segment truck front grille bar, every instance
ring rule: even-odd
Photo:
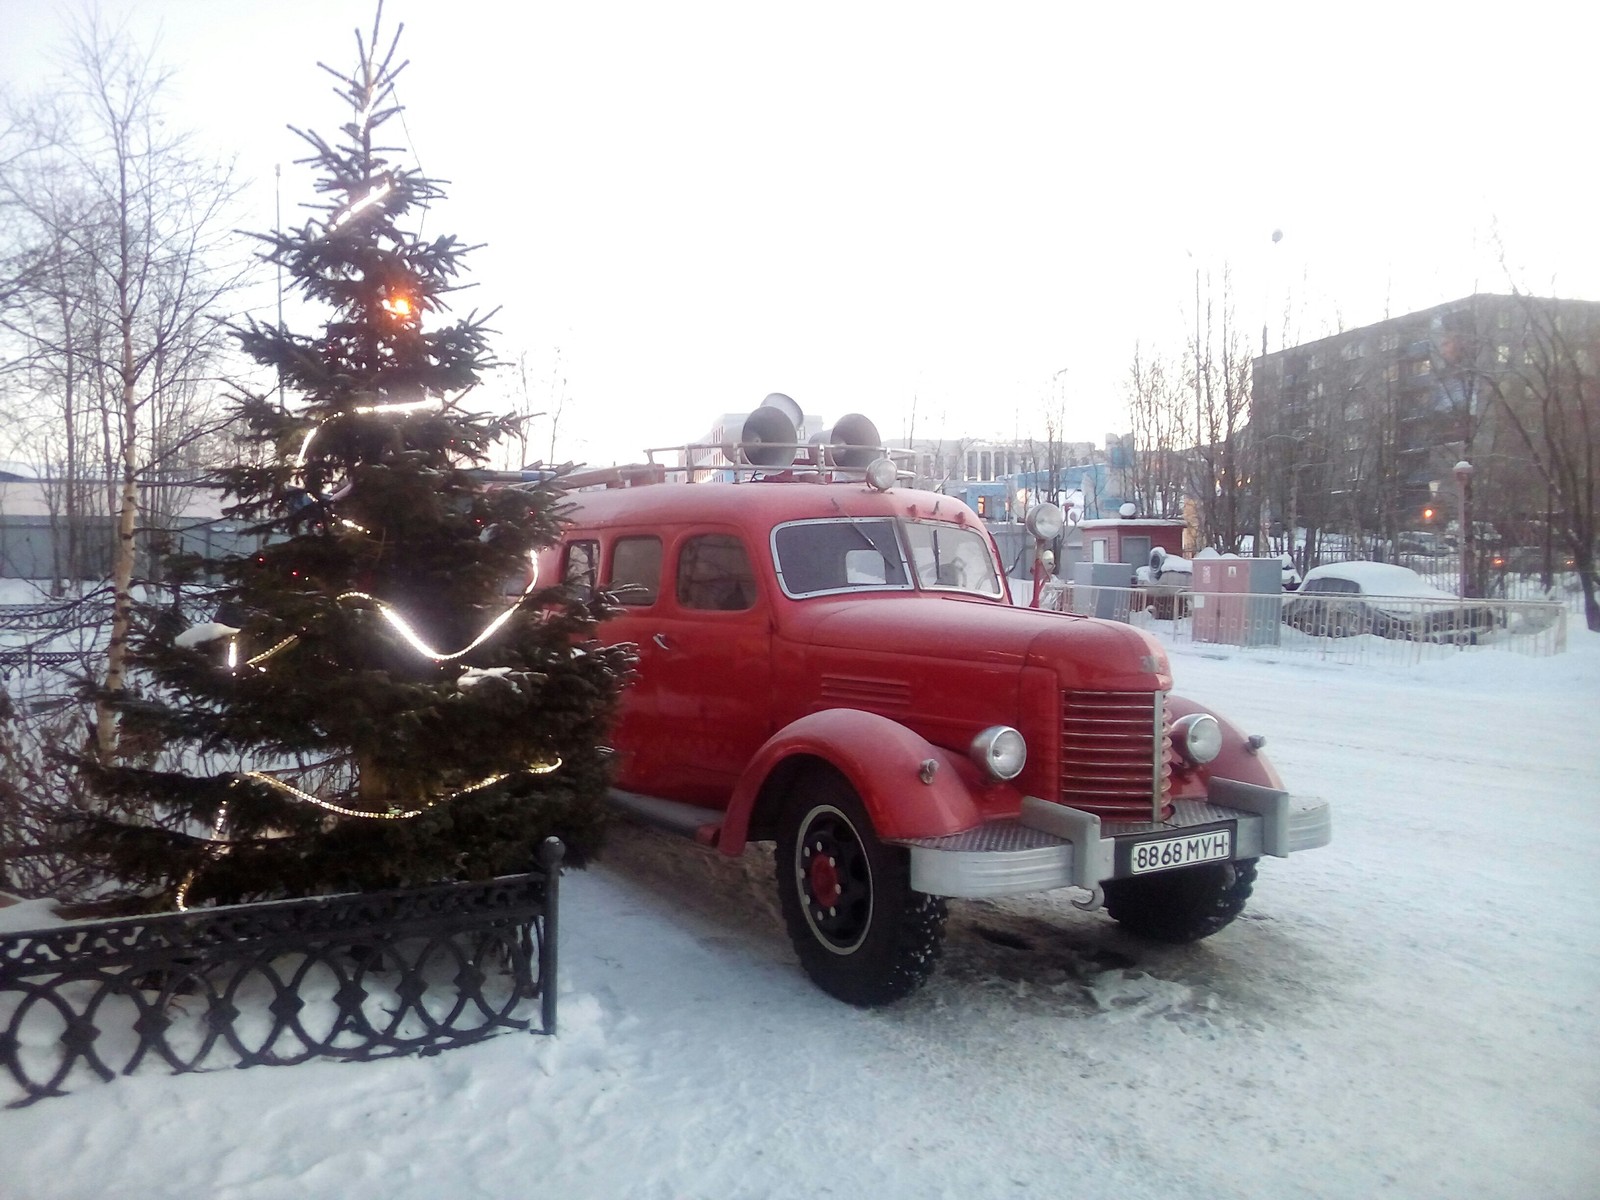
[[[1062,697],[1060,760],[1060,802],[1114,820],[1161,821],[1169,807],[1170,785],[1164,692],[1064,691]]]

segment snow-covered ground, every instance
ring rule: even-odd
[[[139,1198],[452,1198],[1059,1197],[1594,1197],[1600,1190],[1600,820],[1592,776],[1600,684],[1600,637],[1576,629],[1567,655],[1544,659],[1471,652],[1405,669],[1352,666],[1177,644],[1172,649],[1179,685],[1262,735],[1289,785],[1335,804],[1335,844],[1285,861],[1267,860],[1247,915],[1215,938],[1187,948],[1147,947],[1060,897],[955,905],[944,965],[921,994],[887,1010],[857,1011],[828,999],[800,975],[775,916],[768,859],[753,853],[734,863],[665,836],[622,827],[602,865],[570,876],[563,894],[561,1035],[553,1039],[515,1035],[431,1058],[125,1079],[0,1115],[0,1194],[10,1200]],[[0,916],[11,929],[41,922],[37,904]]]

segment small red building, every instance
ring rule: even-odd
[[[1176,557],[1183,557],[1186,523],[1178,519],[1144,518],[1110,518],[1083,521],[1078,526],[1082,536],[1082,562],[1101,563],[1127,563],[1132,568],[1149,566],[1151,549],[1159,548]]]

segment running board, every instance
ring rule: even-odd
[[[669,832],[693,838],[703,844],[712,845],[725,817],[725,812],[691,805],[684,803],[611,788],[607,794],[610,803],[641,823]]]

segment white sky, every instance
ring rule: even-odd
[[[1177,352],[1193,322],[1194,272],[1231,266],[1251,346],[1271,311],[1274,349],[1285,309],[1304,338],[1508,284],[1498,246],[1524,289],[1600,299],[1600,256],[1590,215],[1595,179],[1587,57],[1600,29],[1592,6],[1538,4],[1069,6],[1060,4],[581,4],[388,1],[386,27],[405,22],[401,92],[415,162],[452,185],[426,229],[488,244],[468,262],[481,288],[463,303],[500,307],[498,353],[510,360],[525,350],[539,408],[556,376],[567,380],[558,456],[608,462],[703,434],[716,414],[746,409],[777,389],[830,418],[861,410],[891,439],[905,435],[915,398],[918,436],[1043,436],[1042,407],[1062,388],[1068,438],[1098,441],[1123,423],[1120,384],[1136,341]],[[331,134],[345,117],[316,61],[349,66],[355,28],[371,29],[370,0],[105,0],[178,71],[173,107],[257,181],[247,227],[272,226],[274,164],[284,163],[284,218],[312,194],[289,123]],[[50,0],[0,0],[0,80],[33,82],[64,20]]]

